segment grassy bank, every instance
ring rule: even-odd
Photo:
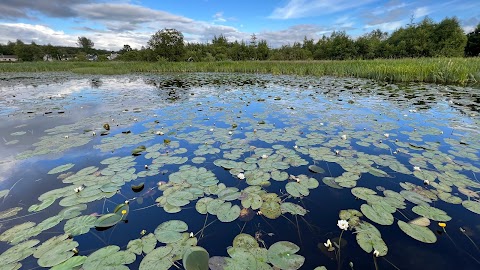
[[[161,73],[166,72],[223,72],[246,73],[259,73],[301,75],[353,77],[365,78],[393,82],[421,82],[464,85],[480,83],[480,58],[424,58],[420,59],[365,60],[337,61],[250,61],[238,62],[126,62],[35,62],[13,63],[0,63],[0,72],[54,72],[61,71],[85,74],[123,74],[143,72]]]

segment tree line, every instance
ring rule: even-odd
[[[237,41],[229,42],[226,37],[222,35],[214,37],[210,43],[185,43],[183,34],[177,30],[165,28],[153,34],[147,44],[140,49],[133,49],[128,44],[118,51],[121,55],[116,59],[126,61],[240,61],[249,60],[331,60],[420,57],[468,57],[480,55],[480,23],[473,32],[465,34],[460,25],[458,18],[444,18],[439,24],[427,17],[418,23],[411,23],[394,31],[390,34],[377,29],[354,39],[344,31],[336,31],[317,40],[305,38],[301,41],[275,48],[269,46],[267,40],[258,40],[254,33],[248,41]],[[49,45],[24,44],[20,41],[0,46],[0,54],[17,54],[23,61],[30,61],[39,60],[39,56],[45,53],[54,55],[63,53],[67,54],[72,53],[78,56],[86,53],[105,54],[107,51],[95,50],[92,41],[84,37],[79,37],[77,44],[78,48],[61,47]]]

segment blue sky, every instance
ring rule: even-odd
[[[409,23],[421,21],[426,15],[438,22],[447,17],[457,16],[466,32],[472,31],[480,21],[480,0],[452,0],[448,1],[424,0],[417,1],[399,0],[251,0],[232,1],[228,0],[122,0],[116,1],[94,0],[0,0],[0,44],[19,39],[28,43],[63,45],[74,46],[78,36],[86,36],[94,42],[96,48],[117,50],[128,44],[136,49],[146,45],[148,40],[153,33],[164,28],[175,28],[183,33],[187,42],[208,42],[216,35],[224,34],[229,41],[240,40],[248,41],[253,33],[260,39],[264,39],[273,47],[300,41],[306,36],[315,40],[334,31],[344,30],[354,38],[378,28],[384,31],[390,32]]]

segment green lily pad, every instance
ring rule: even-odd
[[[465,208],[477,214],[480,214],[480,202],[470,201],[463,201],[462,204]]]
[[[127,251],[120,251],[120,247],[112,245],[110,245],[97,250],[88,256],[84,263],[82,267],[84,270],[105,269],[114,269],[125,270],[130,269],[125,264],[130,264],[136,260],[136,257],[134,253]]]
[[[93,216],[87,215],[86,215],[78,217],[68,220],[65,224],[64,229],[65,233],[69,234],[70,235],[75,236],[87,233],[91,228],[95,227],[96,222],[97,218]]]
[[[154,232],[155,236],[159,242],[166,243],[172,243],[182,239],[182,232],[188,230],[188,225],[184,222],[180,220],[171,220],[161,224],[156,228]]]
[[[318,166],[314,165],[311,165],[307,168],[311,171],[315,173],[325,173],[325,170],[322,168]]]
[[[240,215],[240,207],[237,205],[233,205],[229,202],[224,202],[217,210],[217,218],[222,222],[231,222],[238,218]]]
[[[234,238],[233,243],[233,247],[235,247],[244,248],[248,250],[254,248],[259,247],[259,244],[255,238],[248,234],[242,233],[240,233]]]
[[[360,187],[356,187],[351,189],[351,193],[356,197],[362,199],[366,201],[368,201],[370,196],[372,195],[376,195],[377,193],[377,192],[368,188]]]
[[[379,251],[379,256],[384,256],[388,253],[388,248],[385,243],[381,237],[381,233],[376,227],[371,224],[367,222],[361,222],[355,227],[356,233],[356,240],[359,245],[365,252],[370,253],[375,250]]]
[[[157,240],[154,234],[150,233],[150,234],[144,236],[140,239],[136,239],[129,241],[128,245],[127,246],[127,250],[138,255],[142,254],[142,252],[146,254],[147,254],[154,250],[157,243]]]
[[[87,258],[87,256],[74,256],[63,262],[51,268],[51,270],[76,270],[80,268],[83,264]]]
[[[451,220],[451,219],[450,215],[449,217],[446,212],[437,208],[426,205],[417,205],[412,208],[412,211],[419,215],[423,216],[429,219],[437,221],[442,221],[446,222]]]
[[[197,247],[192,247],[187,250],[183,256],[183,260],[182,261],[183,265],[186,270],[209,270],[209,254],[204,248],[196,246]]]
[[[13,267],[15,263],[16,263],[28,257],[33,254],[35,250],[34,246],[38,244],[40,241],[35,239],[33,240],[26,241],[11,247],[5,251],[1,254],[0,255],[0,262],[5,265],[10,265],[11,263]]]
[[[140,264],[139,269],[140,270],[168,270],[173,265],[173,261],[170,257],[169,255],[171,252],[173,248],[170,246],[163,246],[155,249],[144,257]]]
[[[361,207],[361,210],[364,215],[371,220],[381,225],[389,225],[393,224],[394,218],[392,214],[388,212],[384,211],[384,209],[376,204],[374,204],[371,206],[367,204],[363,204]]]
[[[421,242],[428,243],[434,243],[438,240],[437,239],[434,233],[427,227],[425,227],[413,224],[409,224],[399,220],[397,223],[401,230],[411,237]]]
[[[307,196],[309,195],[309,191],[308,188],[301,184],[297,182],[290,182],[286,184],[285,188],[288,193],[294,197],[298,197]]]
[[[293,215],[299,215],[304,216],[307,212],[308,211],[299,205],[289,202],[285,202],[280,205],[283,214],[284,213],[289,213]]]
[[[76,164],[70,163],[62,165],[61,165],[54,168],[50,170],[47,174],[55,174],[63,172],[68,170],[72,168]]]
[[[50,239],[45,242],[40,246],[38,248],[34,255],[39,258],[37,262],[40,266],[45,267],[51,267],[59,264],[67,260],[76,254],[71,250],[77,247],[78,243],[72,239],[66,238],[64,236],[60,238],[55,237]],[[62,238],[62,241],[58,240]]]
[[[283,269],[299,269],[304,263],[305,259],[303,256],[295,254],[297,252],[301,249],[293,243],[286,241],[279,241],[270,246],[268,250],[268,260],[276,267]]]
[[[122,221],[123,218],[122,215],[121,215],[114,213],[111,213],[100,216],[95,222],[95,227],[102,228],[107,228],[115,225],[121,221]]]

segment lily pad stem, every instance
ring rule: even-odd
[[[338,265],[337,269],[340,270],[341,268],[341,241],[344,230],[342,230],[339,238],[338,244],[338,248],[337,259]]]

